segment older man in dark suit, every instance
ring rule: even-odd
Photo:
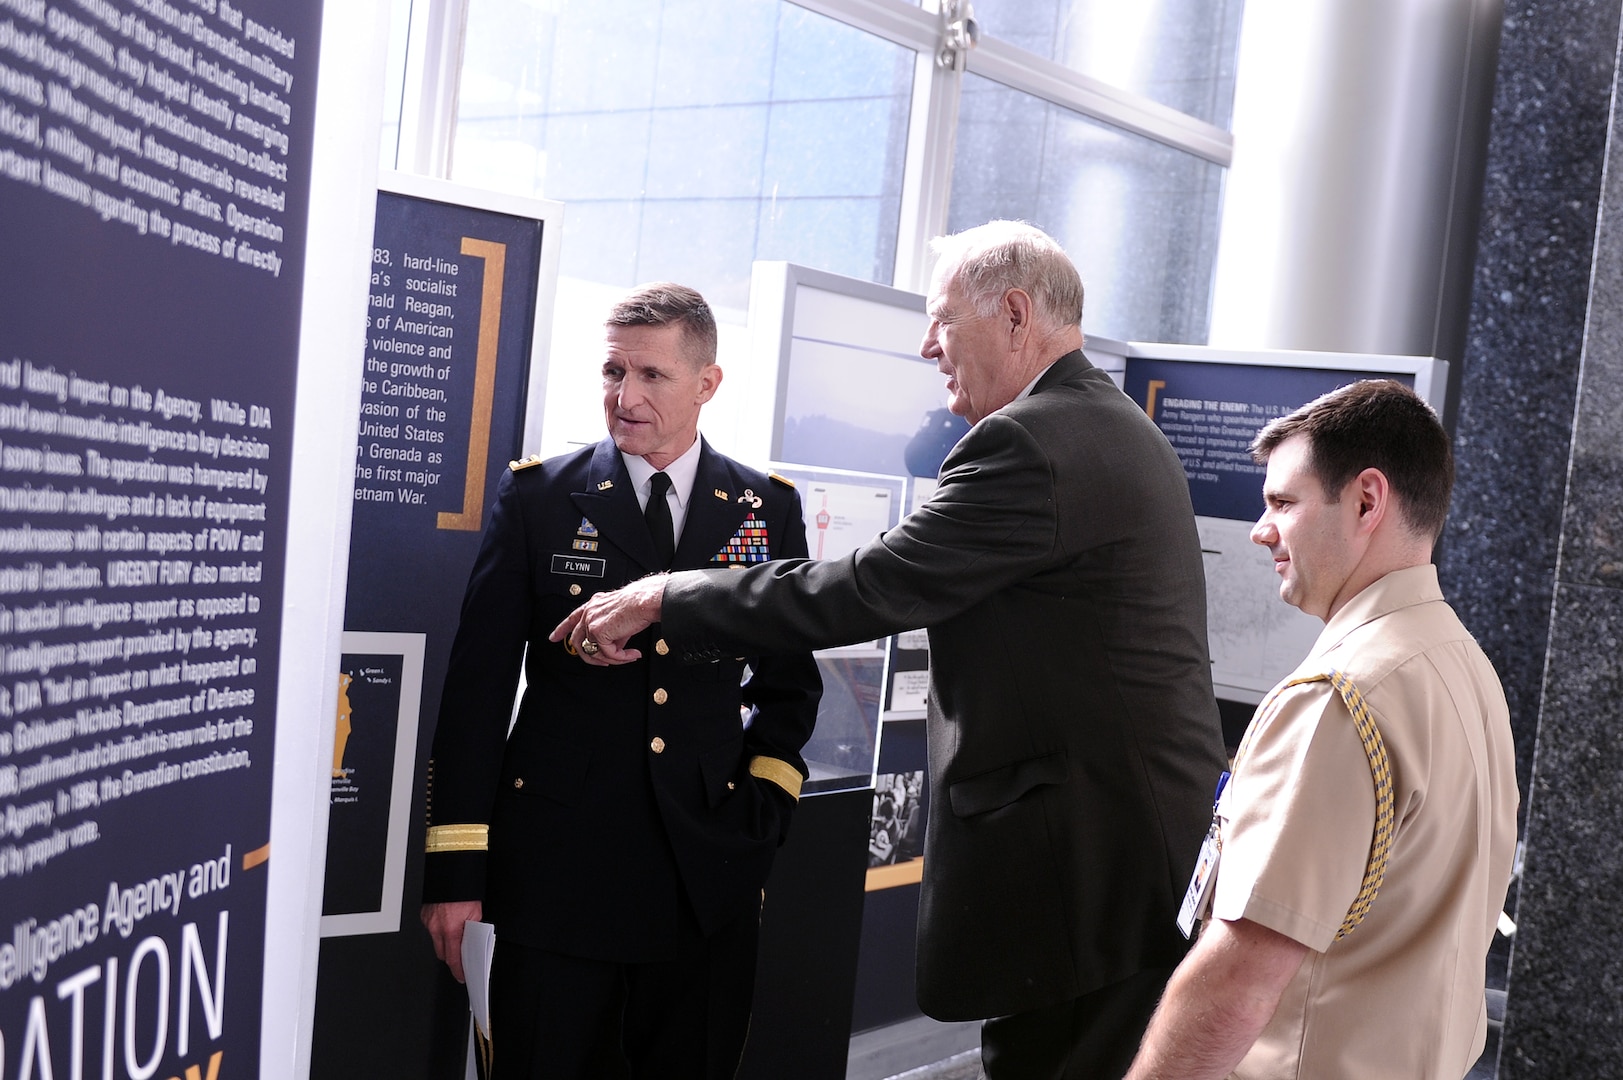
[[[1167,978],[1187,946],[1174,924],[1224,758],[1209,670],[1203,566],[1186,481],[1176,455],[1147,417],[1081,351],[1082,282],[1055,241],[1028,224],[994,222],[936,242],[937,265],[927,306],[931,322],[920,352],[946,375],[950,409],[974,425],[944,462],[934,496],[895,527],[843,560],[778,562],[739,574],[684,574],[652,578],[595,599],[555,629],[601,665],[633,660],[627,636],[657,618],[671,647],[690,660],[725,655],[746,641],[767,652],[836,645],[924,625],[930,637],[929,760],[936,809],[927,824],[917,963],[919,1004],[939,1020],[984,1018],[982,1058],[989,1078],[1107,1078],[1124,1072]]]
[[[460,978],[464,922],[484,916],[498,931],[490,994],[496,1078],[730,1080],[737,1068],[748,1027],[763,887],[806,772],[799,751],[812,730],[821,683],[811,655],[793,650],[767,658],[746,647],[699,665],[682,663],[655,630],[637,641],[650,654],[641,664],[589,669],[544,635],[558,620],[596,593],[666,568],[745,565],[808,552],[799,500],[790,483],[715,454],[697,433],[699,412],[720,384],[714,317],[697,291],[664,283],[641,288],[615,305],[606,328],[603,403],[610,439],[560,458],[515,462],[504,476],[467,592],[446,678],[432,760],[423,917],[439,954]],[[528,682],[515,722],[509,727],[521,656]]]

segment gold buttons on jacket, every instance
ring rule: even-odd
[[[726,785],[727,789],[731,791],[736,789],[736,783],[733,781],[728,781]]]
[[[654,648],[657,654],[661,656],[669,655],[670,649],[668,644],[662,637],[656,641]]]
[[[666,745],[664,740],[660,737],[656,736],[650,741],[650,748],[654,754],[658,754],[663,753]]]
[[[668,700],[669,695],[665,689],[661,687],[656,689],[653,694],[653,699],[656,705],[664,705]]]
[[[524,780],[521,778],[515,778],[513,782],[513,787],[516,789],[522,789],[524,785]]]
[[[582,591],[581,586],[577,583],[572,583],[569,587],[569,593],[573,596],[578,596]]]

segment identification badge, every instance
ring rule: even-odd
[[[1219,824],[1218,807],[1230,774],[1225,770],[1219,778],[1214,796],[1213,820],[1203,841],[1177,920],[1178,928],[1186,939],[1192,936],[1194,923],[1205,918],[1210,908],[1212,890],[1221,853],[1221,832]]]
[[[1215,822],[1205,837],[1177,919],[1178,928],[1186,939],[1192,936],[1195,920],[1204,918],[1209,908],[1213,883],[1221,852],[1221,840]]]

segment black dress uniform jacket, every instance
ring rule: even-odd
[[[773,650],[827,646],[927,626],[931,652],[927,726],[933,810],[927,824],[917,963],[918,999],[925,1012],[945,1021],[1002,1016],[1067,1001],[1150,968],[1173,966],[1187,948],[1174,920],[1205,829],[1224,754],[1209,669],[1203,565],[1185,477],[1174,451],[1144,413],[1076,351],[1056,361],[1027,396],[978,422],[946,458],[934,496],[897,526],[842,560],[761,567],[723,581],[710,576],[666,588],[662,627],[673,648],[705,656],[744,639]]]
[[[622,667],[592,667],[546,636],[566,614],[596,593],[617,588],[656,569],[653,543],[619,451],[609,441],[547,462],[518,462],[504,475],[467,591],[447,673],[431,763],[425,901],[484,900],[484,914],[505,940],[602,961],[639,962],[681,958],[705,936],[755,907],[805,772],[799,751],[812,730],[821,684],[813,659],[803,652],[780,656],[729,655],[694,664],[671,654],[654,626],[635,642],[645,659]],[[674,566],[680,570],[807,554],[799,497],[788,483],[742,466],[703,447]],[[510,734],[508,725],[522,656],[527,685]]]

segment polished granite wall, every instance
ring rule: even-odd
[[[1525,819],[1526,867],[1513,907],[1520,927],[1509,957],[1508,1005],[1497,1073],[1500,1080],[1613,1076],[1623,1065],[1623,750],[1618,721],[1623,715],[1623,320],[1623,121],[1614,127],[1620,0],[1511,0],[1506,4],[1458,426],[1460,480],[1442,554],[1443,586],[1502,674],[1511,706]]]

